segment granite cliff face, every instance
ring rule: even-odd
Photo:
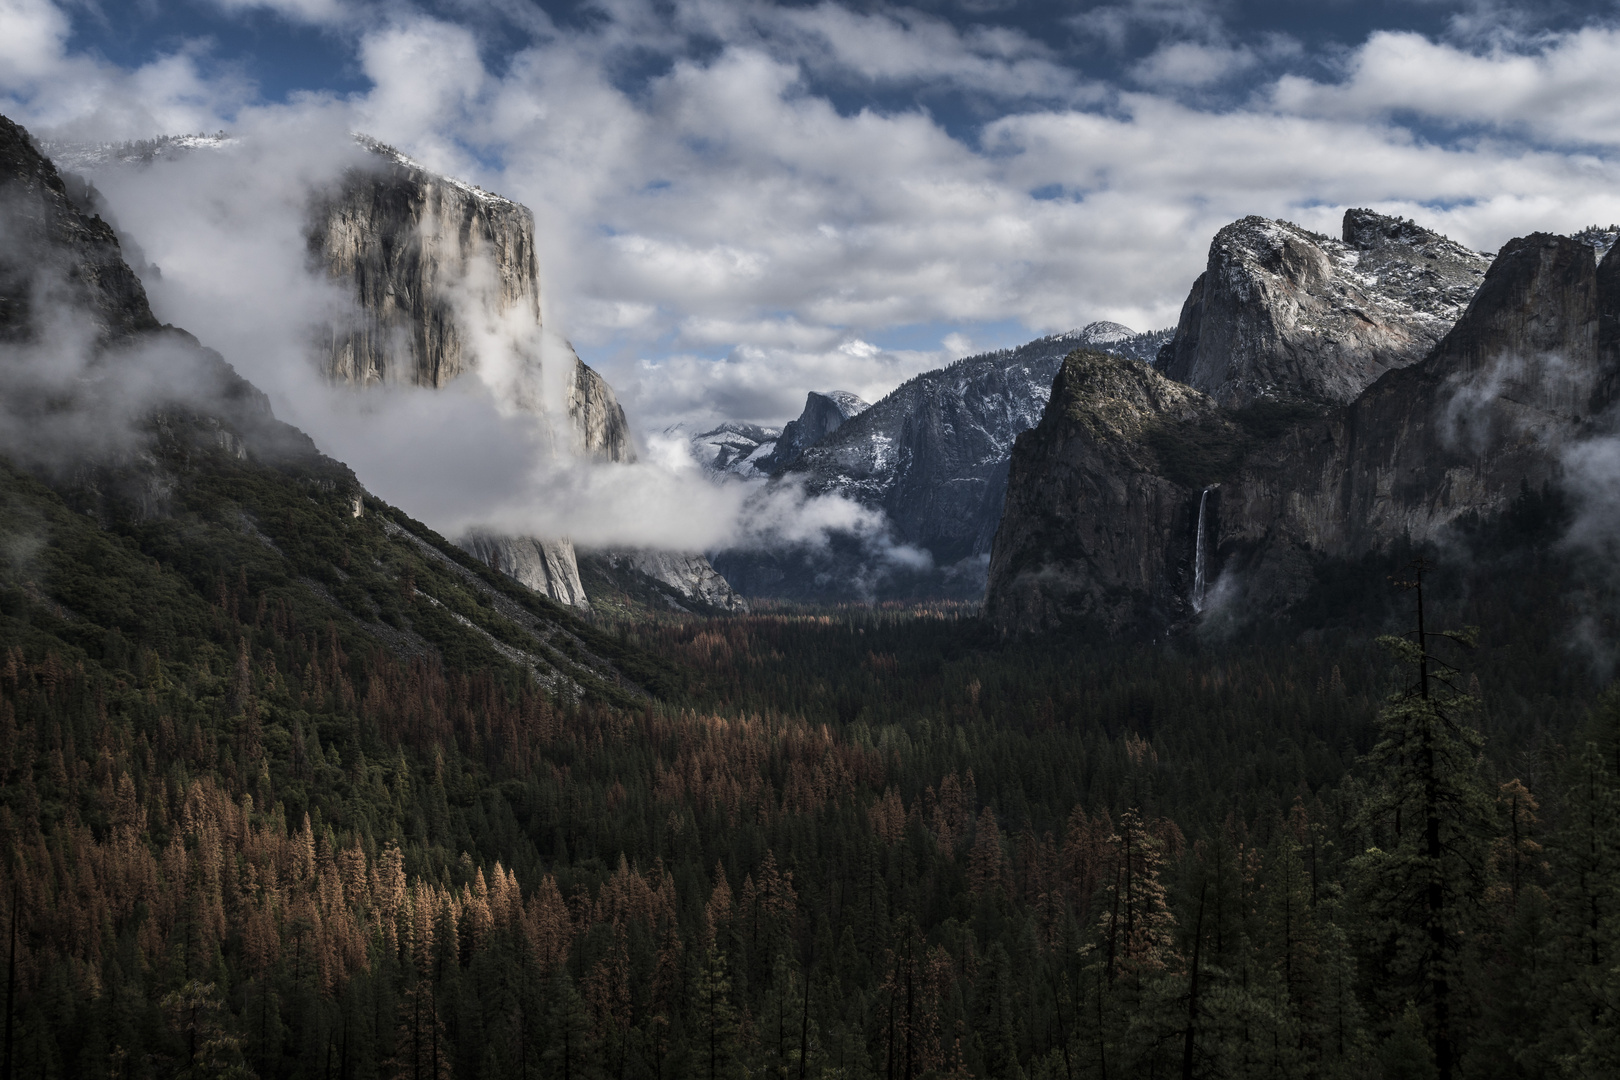
[[[495,390],[511,405],[546,419],[560,451],[600,462],[634,463],[636,454],[627,419],[609,384],[559,339],[544,334],[532,213],[525,207],[482,189],[432,173],[390,147],[362,138],[373,159],[366,168],[352,169],[334,189],[320,194],[312,203],[307,241],[312,261],[350,289],[359,316],[353,325],[333,327],[323,347],[326,372],[333,380],[359,385],[401,383],[438,388],[467,373],[504,380]],[[589,608],[574,546],[566,539],[478,534],[464,538],[463,545],[488,564],[565,605]],[[632,566],[679,589],[694,588],[686,564],[696,559],[713,579],[718,577],[700,554],[658,560],[643,552],[627,552],[613,564]],[[545,363],[565,363],[561,402],[547,403]]]
[[[536,538],[472,533],[462,538],[460,546],[491,568],[506,574],[532,590],[569,606],[590,608],[580,576],[575,548],[569,540],[543,540]]]
[[[650,549],[634,549],[581,553],[582,570],[588,575],[603,580],[614,590],[639,597],[647,605],[705,614],[724,613],[744,613],[750,610],[749,604],[701,554]]]
[[[100,338],[110,341],[157,328],[141,281],[125,262],[114,229],[100,217],[86,212],[93,196],[85,182],[63,175],[34,148],[25,130],[0,116],[0,206],[4,227],[0,235],[0,340],[21,338],[43,315],[38,305],[68,305],[95,316]]]
[[[870,405],[852,393],[842,391],[812,392],[807,393],[806,403],[799,417],[785,425],[770,452],[758,461],[758,470],[770,474],[780,473],[795,464],[806,449],[820,442],[843,426],[847,421],[869,409]]]
[[[399,383],[438,388],[479,366],[479,350],[498,351],[505,385],[499,388],[511,405],[546,417],[541,296],[532,211],[493,193],[431,172],[388,146],[362,137],[372,155],[367,167],[350,170],[335,188],[318,194],[311,204],[307,243],[312,260],[351,291],[358,317],[351,325],[333,326],[323,344],[325,370],[336,381],[360,385]],[[625,416],[608,384],[560,341],[555,341],[552,361],[567,365],[560,411],[568,418],[565,449],[604,461],[634,461],[635,453]]]
[[[1063,356],[1080,344],[1130,355],[1131,348],[1150,353],[1163,337],[1135,334],[1116,323],[1095,323],[1082,330],[1038,340],[1012,350],[968,358],[943,369],[918,376],[802,454],[791,471],[803,475],[810,492],[838,492],[886,512],[898,540],[929,551],[938,567],[976,561],[987,555],[1001,514],[1009,459],[1016,436],[1038,423],[1050,394],[1051,383]],[[975,591],[982,580],[982,565],[960,585]]]
[[[438,389],[475,366],[468,307],[487,307],[497,321],[515,314],[523,324],[538,327],[542,316],[532,214],[526,208],[498,196],[433,174],[379,142],[360,140],[373,152],[370,167],[350,170],[336,189],[320,195],[312,206],[308,242],[312,258],[352,289],[360,317],[356,325],[331,329],[326,368],[333,379],[348,383],[401,382]],[[528,385],[518,391],[536,394],[538,386]],[[539,355],[522,357],[537,368]]]
[[[1090,345],[1123,355],[1154,356],[1167,339],[1168,332],[1138,334],[1116,323],[1094,323],[1081,330],[1040,339],[1017,348],[966,358],[942,369],[917,376],[802,451],[780,475],[803,483],[810,494],[840,494],[885,514],[892,534],[879,545],[847,543],[828,550],[776,552],[726,552],[716,557],[717,566],[746,593],[811,599],[876,595],[943,596],[975,599],[983,594],[984,570],[1003,504],[1009,456],[1016,436],[1038,423],[1062,358],[1077,347]],[[878,565],[896,543],[929,555],[930,570],[909,562]]]
[[[626,417],[612,389],[603,377],[575,356],[565,404],[577,450],[593,460],[618,463],[633,463],[637,458]]]
[[[1193,285],[1172,340],[1155,361],[1162,373],[1212,395],[1222,405],[1242,405],[1264,400],[1346,404],[1388,370],[1413,363],[1428,353],[1466,308],[1491,260],[1410,222],[1352,208],[1344,217],[1342,241],[1318,235],[1286,222],[1249,217],[1220,230],[1211,245],[1207,269]]]
[[[1084,353],[1068,357],[1041,425],[1020,440],[1013,457],[1006,510],[990,563],[987,615],[1007,632],[1086,622],[1114,631],[1148,632],[1188,621],[1225,590],[1255,611],[1275,613],[1301,598],[1321,560],[1354,559],[1399,542],[1438,542],[1463,515],[1499,515],[1519,493],[1561,483],[1565,455],[1581,441],[1609,430],[1620,371],[1620,262],[1612,253],[1595,266],[1589,244],[1539,233],[1505,245],[1457,324],[1421,362],[1388,372],[1351,403],[1334,408],[1268,403],[1232,408],[1143,366]]]

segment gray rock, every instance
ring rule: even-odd
[[[813,392],[808,393],[805,406],[799,417],[784,426],[769,456],[761,459],[757,467],[762,473],[775,474],[793,466],[806,449],[818,443],[837,430],[847,421],[871,407],[854,394],[843,391]]]
[[[1204,514],[1206,580],[1230,583],[1230,602],[1261,617],[1285,611],[1308,591],[1315,567],[1325,560],[1356,559],[1400,543],[1442,542],[1461,517],[1501,514],[1520,493],[1560,483],[1563,455],[1577,442],[1606,431],[1620,384],[1620,260],[1612,252],[1595,266],[1586,243],[1539,233],[1505,245],[1456,326],[1422,362],[1389,371],[1349,405],[1326,407],[1263,405],[1232,410],[1141,365],[1078,352],[1067,360],[1040,426],[1020,440],[1013,457],[1006,510],[992,555],[985,612],[1006,632],[1089,622],[1112,632],[1152,632],[1190,620],[1199,515]]]
[[[626,416],[611,387],[602,376],[575,356],[573,378],[569,381],[566,407],[578,452],[596,461],[634,463],[637,457]]]
[[[720,569],[746,593],[811,600],[892,596],[980,598],[991,544],[1002,513],[1008,462],[1016,437],[1039,422],[1061,359],[1079,345],[1151,358],[1169,338],[1168,330],[1140,335],[1119,324],[1098,322],[1079,330],[1043,338],[1017,348],[970,357],[911,380],[804,451],[783,475],[798,480],[813,494],[839,494],[885,513],[890,529],[888,536],[841,541],[826,549],[773,552],[723,552],[715,558]],[[892,558],[897,544],[927,552],[933,567],[922,571],[911,561]]]
[[[497,320],[516,312],[538,329],[542,315],[532,213],[522,205],[430,172],[388,146],[361,137],[372,155],[367,167],[348,170],[334,190],[320,193],[311,206],[307,242],[312,259],[351,290],[361,317],[357,325],[334,327],[326,343],[326,368],[332,379],[353,384],[402,383],[439,388],[470,369],[475,362],[458,302],[467,302],[471,276],[488,273],[492,279],[476,283]],[[538,351],[524,359],[538,368]]]
[[[127,264],[112,226],[87,210],[94,198],[84,182],[67,179],[34,146],[26,130],[0,116],[0,210],[4,241],[0,246],[0,340],[24,338],[38,322],[36,307],[41,301],[54,305],[70,304],[95,317],[99,338],[104,344],[158,327],[140,280]]]
[[[473,185],[432,173],[394,149],[369,138],[358,138],[373,153],[366,167],[349,170],[332,190],[320,192],[312,201],[306,240],[314,264],[350,289],[359,317],[356,324],[331,327],[323,344],[325,370],[334,381],[360,385],[399,383],[440,388],[477,365],[474,318],[518,331],[507,335],[518,365],[507,390],[511,403],[543,417],[540,285],[531,210]],[[563,343],[561,361],[572,369],[564,383],[569,449],[600,461],[634,461],[636,455],[625,416],[610,386]]]
[[[1482,280],[1490,259],[1410,222],[1353,208],[1345,214],[1342,240],[1333,240],[1286,222],[1250,217],[1223,228],[1212,242],[1206,271],[1193,284],[1172,340],[1155,362],[1163,373],[1213,396],[1222,405],[1241,405],[1263,400],[1348,403],[1388,370],[1412,364],[1428,353],[1459,317]]]
[[[503,343],[512,350],[517,367],[506,390],[510,403],[549,420],[543,393],[541,305],[532,213],[526,207],[474,186],[433,173],[386,145],[361,137],[373,156],[367,167],[350,170],[334,189],[319,193],[311,205],[307,242],[312,261],[350,289],[360,316],[356,324],[332,327],[324,344],[324,367],[332,380],[364,386],[399,382],[438,389],[477,366],[476,329],[467,320],[487,318],[492,325],[520,329]],[[626,417],[610,385],[564,344],[555,359],[570,366],[562,409],[567,429],[551,433],[567,452],[601,462],[635,462],[636,454]],[[462,545],[485,561],[560,603],[588,608],[574,548],[567,539],[471,535]]]
[[[601,552],[604,561],[616,571],[643,575],[667,587],[665,594],[670,605],[688,610],[671,592],[700,609],[708,609],[734,613],[745,613],[750,609],[747,602],[710,563],[702,554],[646,549],[632,549]]]
[[[457,541],[459,546],[495,570],[506,574],[532,590],[566,605],[586,609],[590,606],[580,579],[575,549],[570,541],[473,533]]]
[[[1606,228],[1594,225],[1572,234],[1572,239],[1591,248],[1596,262],[1601,263],[1620,238],[1620,225],[1612,224]]]

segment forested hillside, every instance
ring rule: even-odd
[[[1428,575],[1427,630],[1480,624],[1478,649],[1430,637],[1426,698],[1413,639],[1371,640],[1412,623],[1414,593],[1394,588],[1405,554],[1322,577],[1309,626],[1237,627],[1230,639],[1147,644],[997,638],[970,608],[783,610],[715,619],[640,616],[594,629],[479,566],[377,502],[355,517],[343,490],[201,456],[177,512],[161,521],[94,520],[27,475],[4,473],[6,567],[0,619],[0,822],[10,967],[6,1045],[11,1076],[610,1077],[1599,1076],[1616,1062],[1620,713],[1567,635],[1575,617],[1567,560],[1531,527],[1547,506],[1478,529],[1472,560]],[[555,620],[560,679],[524,661],[523,611]]]

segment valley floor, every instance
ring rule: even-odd
[[[1390,587],[1382,561],[1324,575],[1305,624],[1236,628],[1228,639],[1146,643],[996,637],[967,605],[779,608],[728,618],[625,616],[574,639],[652,686],[549,691],[497,650],[400,656],[361,641],[361,625],[292,603],[291,583],[184,558],[167,526],[98,530],[19,477],[6,498],[55,530],[44,551],[9,562],[0,593],[0,828],[15,971],[5,1046],[17,1076],[906,1077],[1601,1075],[1614,1063],[1620,953],[1620,713],[1569,636],[1585,602],[1554,553],[1535,547],[1428,578],[1429,626],[1482,625],[1480,648],[1449,653],[1462,672],[1427,698],[1400,695],[1417,676],[1372,637],[1405,628],[1410,596]],[[413,627],[452,601],[487,619],[421,562],[389,617]],[[352,531],[325,543],[357,569],[379,541]],[[291,544],[286,526],[265,515],[268,540]]]

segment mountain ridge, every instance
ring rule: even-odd
[[[1355,559],[1400,543],[1433,544],[1468,515],[1501,515],[1521,493],[1560,485],[1566,448],[1606,433],[1620,375],[1620,261],[1611,253],[1595,265],[1588,246],[1569,237],[1535,234],[1505,244],[1463,315],[1421,362],[1388,370],[1353,402],[1335,407],[1265,403],[1237,410],[1153,371],[1078,353],[1067,360],[1052,407],[1015,451],[1008,505],[991,562],[986,615],[1005,632],[1032,631],[1085,621],[1115,632],[1151,633],[1191,621],[1191,578],[1199,535],[1206,533],[1211,576],[1228,573],[1254,614],[1276,614],[1301,599],[1321,561]],[[1154,395],[1180,394],[1176,406],[1156,405],[1126,427],[1103,415]],[[1096,388],[1097,378],[1123,384]]]
[[[1342,239],[1334,240],[1287,222],[1249,216],[1222,228],[1211,242],[1206,270],[1192,284],[1173,337],[1154,363],[1169,377],[1201,389],[1226,405],[1243,405],[1266,399],[1346,404],[1388,369],[1416,362],[1438,342],[1467,306],[1490,260],[1410,221],[1353,208],[1344,214]]]
[[[1037,424],[1059,364],[1074,345],[1094,340],[1125,355],[1153,356],[1167,339],[1169,331],[1135,334],[1115,322],[1098,322],[1076,331],[1044,337],[1017,347],[970,356],[913,377],[806,449],[778,476],[782,482],[800,483],[810,495],[840,495],[886,515],[887,535],[843,538],[827,549],[797,548],[775,552],[728,551],[715,554],[716,566],[746,595],[779,596],[799,600],[899,596],[935,596],[972,600],[982,595],[984,573],[1005,490],[1007,462],[1017,433]]]

